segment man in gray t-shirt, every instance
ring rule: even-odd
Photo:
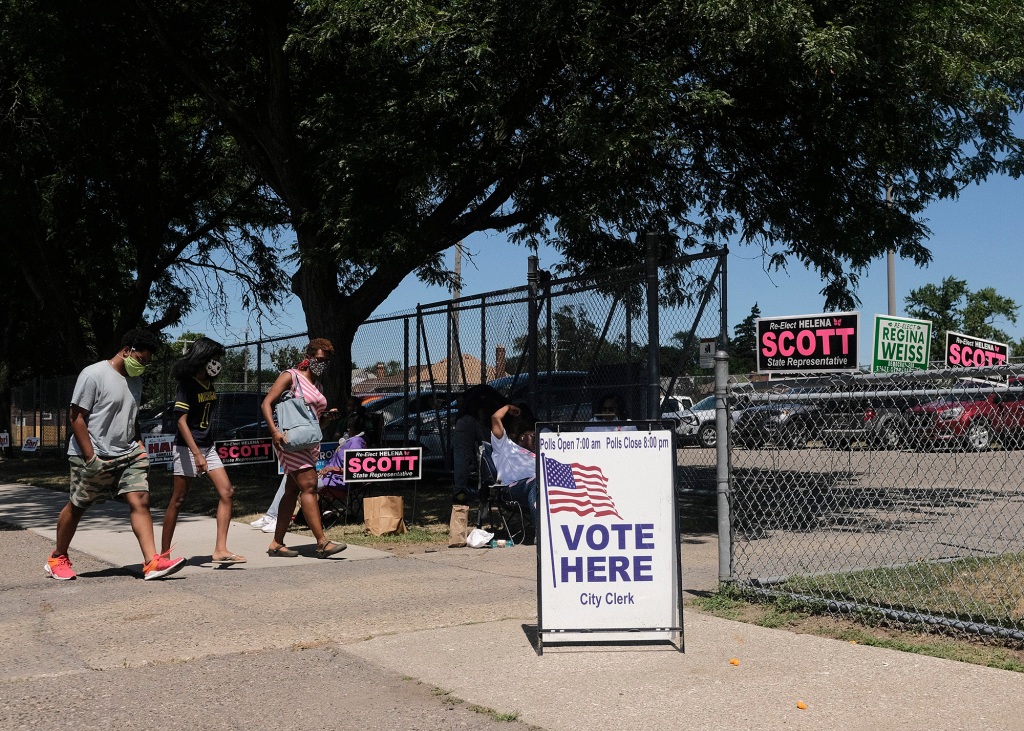
[[[131,330],[121,340],[121,349],[112,358],[90,365],[80,373],[73,393],[70,411],[71,437],[68,450],[71,478],[70,498],[58,517],[55,547],[44,568],[48,575],[59,580],[76,579],[67,553],[80,521],[88,506],[106,500],[114,491],[125,499],[131,510],[131,524],[143,554],[143,577],[148,580],[170,575],[184,567],[185,558],[170,559],[169,552],[157,555],[149,503],[148,471],[149,462],[138,427],[137,418],[142,389],[142,372],[162,343],[155,334],[146,330]]]

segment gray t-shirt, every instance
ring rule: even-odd
[[[127,454],[136,446],[135,432],[136,422],[143,385],[141,377],[125,377],[113,368],[107,360],[87,366],[78,376],[71,402],[89,413],[87,421],[93,449],[101,457],[115,457]],[[68,454],[82,457],[83,453],[73,433],[68,445]]]

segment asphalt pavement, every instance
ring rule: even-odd
[[[536,654],[536,549],[447,549],[400,558],[356,545],[329,560],[313,558],[311,538],[293,535],[287,541],[305,554],[293,560],[266,556],[270,535],[232,523],[228,547],[249,559],[245,564],[216,568],[211,562],[214,519],[185,515],[177,530],[175,554],[190,557],[187,568],[164,581],[141,581],[141,556],[123,505],[111,502],[88,511],[69,552],[78,580],[57,583],[42,572],[64,494],[21,485],[0,485],[0,522],[28,530],[0,530],[0,634],[4,661],[0,666],[0,729],[30,728],[207,729],[319,728],[484,729],[735,729],[1024,729],[1020,708],[1024,675],[729,621],[686,610],[684,654],[668,646],[545,647],[543,655]],[[690,594],[713,590],[717,581],[716,536],[697,534],[682,536],[683,589]]]

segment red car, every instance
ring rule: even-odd
[[[954,392],[937,400],[911,408],[908,412],[908,437],[914,447],[927,448],[945,444],[971,451],[985,451],[997,440],[1006,450],[1024,445],[1024,394],[988,390],[981,392]]]

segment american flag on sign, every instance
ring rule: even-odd
[[[608,481],[599,467],[573,463],[567,464],[545,457],[544,461],[549,507],[551,513],[570,512],[582,516],[614,516],[621,519],[613,500],[607,491]]]

